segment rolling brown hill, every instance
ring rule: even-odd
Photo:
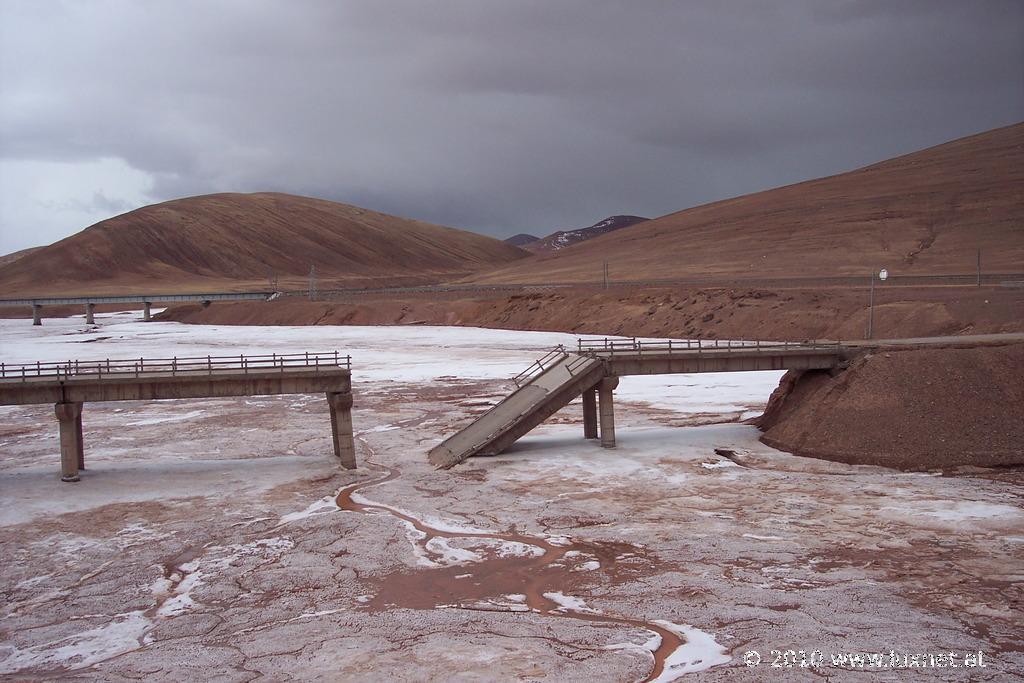
[[[340,203],[278,193],[216,194],[174,200],[145,207],[105,220],[61,241],[28,254],[0,268],[0,290],[7,296],[142,290],[180,291],[266,289],[271,278],[279,278],[281,285],[305,286],[311,266],[315,266],[320,286],[434,282],[525,258],[526,252],[491,237],[384,214]]]
[[[0,267],[10,264],[44,247],[32,247],[9,253],[0,257]]]
[[[609,262],[611,279],[629,280],[702,276],[749,277],[867,275],[885,266],[892,274],[974,273],[977,250],[982,249],[983,270],[990,272],[1024,272],[1024,123],[971,136],[850,172],[717,202],[675,213],[469,278],[474,282],[503,283],[583,282],[600,280],[604,260]]]

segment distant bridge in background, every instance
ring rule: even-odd
[[[42,307],[49,305],[84,305],[86,324],[94,324],[95,304],[121,303],[142,304],[144,308],[144,320],[149,321],[151,317],[151,305],[156,303],[199,302],[205,306],[215,301],[253,300],[270,300],[279,296],[280,292],[266,291],[258,292],[177,294],[100,295],[95,295],[9,299],[0,299],[0,306],[31,306],[34,325],[42,325]]]
[[[804,277],[700,277],[633,280],[606,280],[514,284],[482,283],[427,285],[399,287],[321,289],[316,292],[316,298],[323,300],[343,300],[350,297],[389,295],[443,293],[476,293],[525,292],[575,288],[597,288],[686,287],[709,288],[759,287],[770,288],[869,288],[873,278],[878,288],[936,286],[1014,286],[1024,279],[1024,273],[1007,273],[985,274],[966,274],[924,275],[889,275],[887,281],[879,282],[875,273],[861,276]],[[289,290],[280,293],[284,297],[309,297],[309,290]]]
[[[715,288],[869,288],[873,282],[877,288],[944,286],[990,286],[1020,289],[1024,283],[1024,273],[975,273],[936,275],[889,275],[887,281],[879,281],[875,275],[822,277],[699,277],[639,280],[612,280],[515,284],[443,284],[399,287],[349,288],[184,294],[82,295],[10,299],[0,299],[0,307],[31,306],[34,326],[42,324],[42,307],[49,305],[84,305],[87,324],[94,324],[95,304],[130,303],[143,305],[145,321],[150,321],[152,303],[200,302],[205,306],[216,301],[260,300],[269,301],[281,298],[307,298],[311,300],[340,301],[365,297],[398,295],[526,293],[576,288],[599,289],[659,287]]]

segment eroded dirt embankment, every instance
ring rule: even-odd
[[[519,294],[498,293],[474,295],[446,293],[317,302],[293,298],[270,302],[239,302],[176,306],[161,314],[158,319],[201,324],[284,325],[339,324],[364,325],[454,325],[591,334],[616,334],[630,336],[795,340],[812,338],[861,339],[866,332],[868,291],[857,289],[704,289],[662,288],[601,290],[581,288]],[[1024,331],[1024,290],[961,287],[881,288],[875,293],[874,332],[875,338]]]
[[[973,465],[982,467],[1024,465],[1024,343],[1004,346],[971,348],[908,349],[867,354],[854,359],[845,371],[789,371],[773,394],[759,425],[764,430],[763,443],[795,454],[857,464],[868,464],[914,470],[927,470]]]

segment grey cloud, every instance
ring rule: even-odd
[[[585,225],[613,212],[658,215],[720,198],[839,171],[1024,118],[1024,3],[1009,1],[719,1],[676,3],[579,0],[504,2],[497,0],[343,2],[254,0],[48,3],[0,0],[0,156],[9,159],[75,161],[117,156],[153,177],[152,200],[205,192],[277,190],[321,196],[398,214],[502,235]]]
[[[73,211],[85,213],[105,213],[111,215],[123,213],[134,208],[127,202],[109,197],[102,191],[95,191],[89,200],[71,199],[59,201],[43,201],[38,203],[45,208],[61,211]]]

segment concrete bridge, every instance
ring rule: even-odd
[[[94,324],[95,304],[123,303],[142,304],[144,309],[144,321],[150,321],[152,303],[200,302],[205,306],[214,301],[239,300],[270,300],[279,296],[279,292],[262,292],[175,294],[102,295],[12,299],[0,299],[0,306],[31,306],[33,318],[33,325],[42,325],[42,306],[51,305],[83,305],[87,324]]]
[[[433,448],[427,457],[434,466],[447,469],[474,455],[498,455],[550,416],[582,394],[584,438],[599,439],[602,447],[615,447],[615,430],[613,394],[621,376],[636,375],[826,369],[842,366],[855,355],[871,349],[941,346],[973,346],[1024,342],[1024,333],[1001,333],[997,334],[843,342],[752,342],[717,340],[689,340],[643,341],[635,339],[613,339],[579,340],[573,352],[557,347],[513,379],[517,389],[474,421]]]
[[[711,340],[654,341],[600,339],[579,341],[574,353],[559,346],[514,379],[517,389],[474,422],[436,446],[429,453],[429,461],[439,468],[449,468],[471,456],[498,454],[577,397],[583,397],[584,438],[600,438],[601,446],[615,447],[615,432],[613,394],[621,376],[640,375],[802,369],[828,369],[842,364],[850,352],[844,345],[837,343],[742,342]]]
[[[83,403],[90,401],[152,400],[315,393],[325,393],[329,404],[335,456],[344,468],[356,468],[351,415],[352,402],[350,357],[335,353],[309,353],[281,355],[115,360],[70,361],[57,363],[12,364],[0,363],[0,405],[53,403],[59,424],[62,482],[79,481],[79,470],[85,467],[82,421]]]

